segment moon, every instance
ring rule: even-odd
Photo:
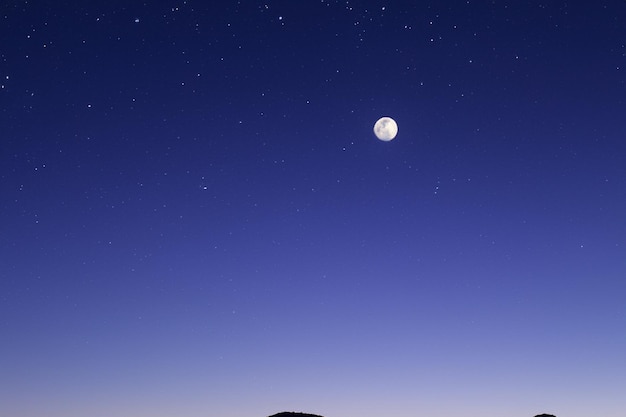
[[[398,130],[397,124],[393,118],[389,117],[383,117],[376,121],[373,129],[376,136],[379,140],[387,142],[392,140],[396,137]]]

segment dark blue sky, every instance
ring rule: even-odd
[[[624,1],[425,1],[421,2],[341,1],[202,2],[189,0],[142,2],[7,1],[0,12],[0,416],[41,417],[265,416],[288,409],[334,417],[476,417],[528,417],[545,411],[562,417],[623,416],[626,375],[626,5]],[[371,128],[382,115],[396,119],[399,134],[391,143],[377,140]]]

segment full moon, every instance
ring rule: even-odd
[[[389,117],[383,117],[376,121],[373,129],[376,136],[379,140],[384,141],[390,141],[396,137],[398,131],[398,127],[396,121]]]

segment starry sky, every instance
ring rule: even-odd
[[[625,1],[333,1],[26,1],[8,0],[0,10],[0,417],[262,417],[281,411],[302,411],[332,417],[529,417],[545,412],[562,417],[621,417],[626,406],[626,36]],[[392,116],[399,125],[398,137],[387,143],[375,138],[372,125],[381,116]]]

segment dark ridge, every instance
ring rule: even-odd
[[[268,417],[323,417],[318,415],[298,412],[281,412]]]
[[[298,412],[281,412],[268,417],[323,417],[318,415]],[[556,416],[549,414],[541,414],[539,415],[534,416],[536,417],[556,417]]]

